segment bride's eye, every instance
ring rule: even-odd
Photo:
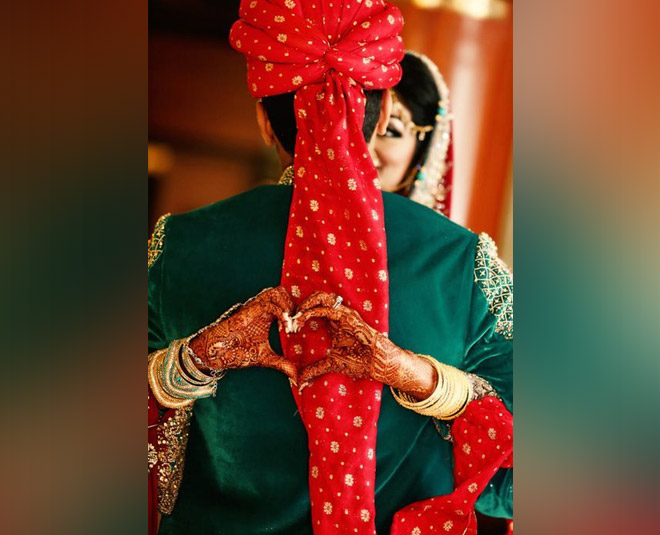
[[[387,127],[386,133],[379,137],[388,138],[400,138],[403,136],[405,127],[403,121],[397,117],[391,117]]]
[[[398,138],[402,137],[402,133],[397,130],[397,129],[390,126],[389,125],[385,134],[381,137],[392,138]]]

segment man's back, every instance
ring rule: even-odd
[[[255,368],[230,372],[219,382],[217,397],[198,401],[195,405],[180,495],[172,516],[164,519],[160,533],[312,534],[308,488],[307,437],[285,376],[271,369]],[[479,366],[510,405],[510,348],[506,337],[491,332],[489,302],[473,281],[480,240],[477,236],[436,213],[397,195],[384,194],[390,288],[390,337],[397,345],[418,353],[429,354],[446,363],[473,372]],[[150,327],[150,351],[164,347],[172,340],[185,337],[210,322],[232,306],[280,282],[292,187],[266,186],[193,212],[171,217],[165,226],[164,248],[150,270],[149,285]],[[441,438],[431,420],[398,406],[387,389],[383,389],[377,446],[376,508],[378,533],[387,533],[395,511],[417,500],[451,492],[453,485],[450,444]],[[274,327],[270,343],[280,351],[278,336]],[[486,344],[494,357],[484,358],[479,346]]]

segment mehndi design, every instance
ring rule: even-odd
[[[264,290],[241,306],[230,316],[203,329],[189,341],[189,345],[201,367],[210,370],[219,370],[236,369],[259,366],[273,368],[284,373],[295,382],[297,378],[297,371],[295,365],[284,357],[279,355],[271,348],[268,338],[271,325],[275,319],[286,325],[288,316],[294,308],[293,302],[284,288],[278,287]]]
[[[354,309],[343,305],[335,306],[338,297],[332,293],[317,292],[309,297],[299,308],[294,320],[295,329],[299,329],[311,318],[324,318],[328,320],[332,341],[332,346],[327,356],[302,369],[300,376],[301,389],[318,376],[328,373],[342,373],[355,379],[369,378],[392,386],[421,399],[427,397],[434,389],[434,373],[427,362],[418,358],[414,353],[401,349],[382,334],[368,325]]]

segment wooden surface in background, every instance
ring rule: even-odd
[[[255,102],[246,89],[246,67],[243,57],[218,40],[152,32],[149,41],[149,138],[167,147],[172,155],[170,169],[154,177],[150,184],[153,190],[150,217],[152,221],[164,212],[183,212],[235,195],[253,187],[258,174],[268,157],[256,124],[255,113]]]
[[[216,40],[207,40],[168,35],[156,35],[149,38],[149,119],[150,137],[177,139],[189,145],[196,144],[207,146],[223,147],[230,150],[252,151],[262,142],[255,123],[254,100],[248,93],[246,83],[246,65],[242,56]]]

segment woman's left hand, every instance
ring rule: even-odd
[[[337,304],[337,294],[317,292],[308,297],[300,306],[294,320],[297,330],[312,318],[322,318],[328,320],[331,339],[331,347],[327,356],[305,367],[299,374],[299,382],[301,390],[317,377],[327,373],[341,373],[356,379],[369,378],[391,386],[421,399],[428,397],[433,391],[437,381],[436,372],[429,363],[412,352],[403,350],[365,322],[357,311],[347,306]]]

